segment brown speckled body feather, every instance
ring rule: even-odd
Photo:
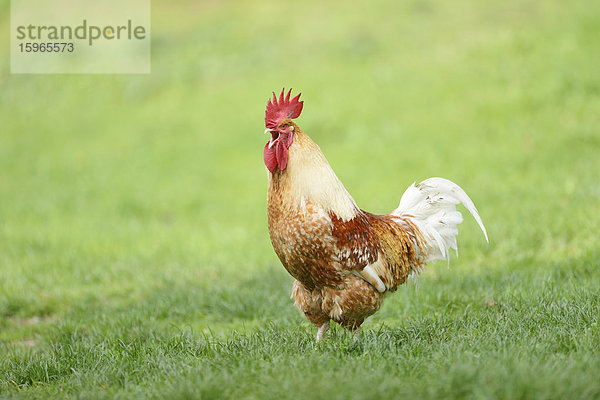
[[[287,168],[283,171],[277,169],[270,175],[268,194],[268,221],[271,240],[276,253],[286,269],[296,280],[293,286],[292,295],[296,305],[314,325],[321,326],[330,319],[351,330],[358,328],[366,318],[374,313],[380,308],[386,293],[397,289],[413,271],[418,272],[424,262],[422,251],[424,240],[417,228],[406,217],[387,215],[374,215],[359,209],[334,174],[318,147],[294,124],[295,131],[294,140],[289,149],[289,160]],[[365,267],[371,268],[385,286],[385,290],[379,290],[363,277]]]

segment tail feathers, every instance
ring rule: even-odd
[[[486,230],[474,204],[464,191],[457,185],[446,179],[436,177],[427,179],[417,185],[413,184],[409,186],[401,198],[399,207],[390,214],[407,218],[414,223],[424,236],[426,244],[426,262],[445,259],[449,262],[449,249],[455,249],[458,256],[458,251],[456,237],[458,233],[458,226],[463,220],[462,214],[456,210],[456,205],[462,203],[476,220],[486,239],[489,242]]]

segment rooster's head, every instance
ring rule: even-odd
[[[285,89],[283,89],[278,99],[275,93],[273,93],[273,98],[268,100],[265,116],[265,124],[266,128],[265,133],[269,133],[271,136],[264,149],[264,161],[266,166],[270,172],[274,172],[277,167],[282,171],[286,169],[288,157],[288,150],[293,141],[295,125],[291,120],[297,118],[301,113],[303,106],[303,101],[299,101],[300,93],[290,100],[291,88],[285,96]]]

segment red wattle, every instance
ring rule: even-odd
[[[284,144],[279,141],[276,145],[276,157],[278,165],[280,170],[284,171],[287,165],[288,151],[288,150]]]
[[[282,172],[287,167],[288,155],[288,149],[291,145],[293,140],[293,134],[285,132],[279,134],[271,147],[269,146],[274,137],[272,137],[271,141],[267,142],[264,149],[263,157],[266,166],[270,172],[273,172],[277,166]]]
[[[269,148],[269,142],[267,142],[265,146],[263,156],[265,165],[271,173],[274,172],[274,171],[277,166],[277,160],[276,153],[274,148]]]

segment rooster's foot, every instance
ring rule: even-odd
[[[330,322],[328,321],[319,327],[316,338],[316,341],[319,342],[323,339],[327,331],[329,330],[330,326]]]

